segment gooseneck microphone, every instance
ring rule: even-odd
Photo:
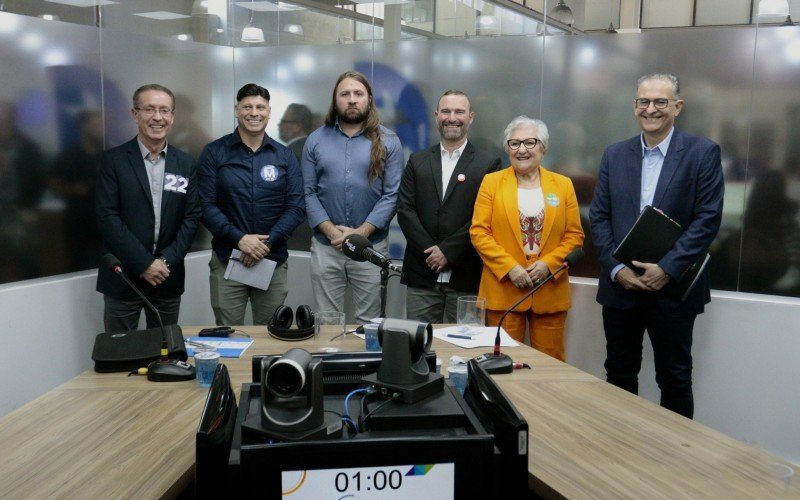
[[[350,234],[344,240],[342,246],[342,252],[351,259],[360,262],[368,261],[381,268],[391,270],[397,272],[401,272],[401,268],[394,265],[389,258],[374,249],[371,242],[365,237],[359,234]]]
[[[147,369],[148,380],[155,381],[178,381],[191,380],[196,377],[195,368],[187,362],[168,358],[168,336],[160,313],[133,283],[127,277],[118,258],[109,252],[100,258],[100,267],[109,269],[123,279],[130,288],[134,290],[150,310],[154,312],[159,324],[162,336],[161,359],[151,362]]]
[[[540,289],[543,285],[552,280],[558,275],[565,270],[575,266],[584,257],[584,251],[580,248],[576,248],[566,256],[562,265],[554,272],[549,275],[544,279],[537,281],[532,288],[506,310],[505,310],[498,323],[497,330],[493,352],[484,354],[475,358],[479,365],[489,373],[511,373],[514,369],[514,364],[511,358],[505,354],[501,354],[500,350],[501,338],[500,333],[503,322],[507,315],[512,311],[521,303]]]

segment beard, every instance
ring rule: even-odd
[[[443,139],[453,141],[461,139],[466,136],[469,126],[465,123],[461,123],[459,129],[446,128],[445,126],[446,124],[442,122],[438,122],[437,125],[438,131]]]
[[[368,110],[362,110],[352,107],[350,107],[344,110],[337,109],[337,114],[339,121],[348,124],[356,124],[363,123],[367,118],[368,114]]]

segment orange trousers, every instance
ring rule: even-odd
[[[503,327],[512,338],[520,343],[524,343],[526,328],[530,324],[530,346],[559,360],[565,361],[564,333],[567,311],[545,314],[538,314],[530,310],[525,312],[510,312],[503,322]],[[504,311],[486,310],[487,326],[497,326]]]

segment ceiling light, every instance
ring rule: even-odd
[[[243,30],[241,40],[242,42],[251,43],[260,43],[264,42],[264,37],[263,30],[259,28],[254,25],[254,2],[255,1],[251,0],[251,12],[249,21],[247,25]]]
[[[191,16],[186,15],[172,12],[164,11],[155,11],[149,12],[134,13],[134,15],[151,19],[160,20],[168,20],[190,18]]]
[[[106,0],[45,0],[46,2],[66,5],[76,7],[92,7],[109,5],[118,4],[118,1]]]
[[[221,33],[220,34],[225,32],[224,28],[217,28],[216,31],[217,33]]]
[[[248,43],[262,43],[265,41],[264,37],[263,30],[257,27],[249,25],[243,29],[242,34],[241,41]]]
[[[58,21],[60,20],[59,16],[55,15],[47,14],[43,14],[39,16],[41,18],[48,21]]]
[[[569,6],[565,5],[564,0],[559,0],[558,4],[551,10],[549,16],[557,21],[570,26],[574,25],[574,16],[572,11]]]
[[[494,26],[496,23],[496,17],[492,15],[479,15],[476,19],[476,23],[479,27],[486,28]]]
[[[289,33],[299,35],[301,36],[304,35],[304,31],[302,26],[298,24],[287,24],[283,26],[283,31]]]
[[[183,33],[181,34],[174,35],[174,39],[175,38],[181,41],[193,41],[193,36],[190,34]]]
[[[758,7],[758,17],[783,17],[789,15],[789,6],[787,0],[760,0]]]

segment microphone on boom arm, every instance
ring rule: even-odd
[[[196,377],[195,368],[187,362],[168,358],[169,349],[167,333],[162,320],[160,313],[133,283],[127,277],[118,258],[112,254],[107,253],[100,259],[100,267],[109,269],[123,279],[136,293],[144,302],[149,309],[154,312],[158,320],[162,336],[161,359],[151,362],[146,370],[148,379],[152,381],[176,381],[191,380]]]
[[[532,295],[548,282],[553,279],[563,271],[575,266],[583,257],[585,252],[580,248],[576,248],[566,256],[563,264],[553,273],[546,278],[535,283],[532,289],[527,292],[504,312],[498,323],[497,330],[493,352],[484,354],[475,358],[479,365],[489,373],[508,373],[512,372],[514,368],[514,364],[509,355],[501,354],[500,349],[501,337],[500,335],[502,323],[508,314],[523,301]]]
[[[375,265],[384,269],[401,273],[401,269],[393,264],[390,258],[375,250],[371,242],[365,237],[359,234],[350,234],[344,240],[342,246],[342,252],[348,257],[353,260],[361,262],[368,261]]]

